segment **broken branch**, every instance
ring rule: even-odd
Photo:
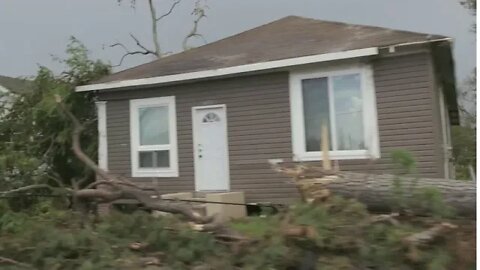
[[[13,193],[22,192],[34,189],[44,189],[46,188],[52,190],[56,188],[46,184],[33,184],[35,185],[30,185],[7,191],[0,192],[1,195],[5,195]]]
[[[411,235],[403,239],[403,242],[407,245],[411,247],[413,246],[414,247],[427,244],[431,242],[437,238],[438,237],[444,235],[445,232],[449,231],[458,227],[458,226],[455,225],[447,222],[443,222],[441,223],[436,225],[424,231],[417,233]]]
[[[6,264],[15,265],[19,267],[27,268],[32,269],[33,267],[31,265],[24,263],[8,258],[4,257],[0,257],[0,264]]]

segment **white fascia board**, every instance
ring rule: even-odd
[[[398,47],[415,45],[431,43],[444,41],[453,42],[453,38],[447,37],[445,38],[435,39],[431,40],[427,40],[410,42],[396,44],[387,46],[379,47],[379,49],[389,48],[393,48]]]
[[[137,86],[158,85],[162,84],[200,79],[218,77],[230,75],[274,69],[309,64],[337,60],[369,56],[378,54],[378,48],[375,47],[360,49],[315,55],[292,58],[272,61],[250,64],[236,66],[224,68],[193,72],[170,75],[139,79],[118,81],[80,86],[76,87],[76,92],[80,92],[111,89],[124,88]]]

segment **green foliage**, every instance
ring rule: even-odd
[[[437,218],[445,218],[454,216],[454,210],[446,204],[440,191],[434,187],[417,187],[418,178],[410,176],[408,179],[406,176],[416,171],[416,162],[412,155],[408,151],[402,150],[397,150],[392,152],[392,161],[397,171],[397,173],[393,181],[392,190],[392,201],[390,202],[394,211],[408,211],[414,213],[429,213],[430,216]]]
[[[398,174],[410,174],[415,172],[416,168],[416,162],[411,153],[405,150],[393,150],[391,154],[391,158],[396,169]]]
[[[209,266],[201,269],[300,269],[300,266],[311,265],[317,269],[449,269],[453,255],[446,245],[446,238],[440,238],[432,245],[419,246],[414,261],[409,257],[408,250],[403,241],[405,237],[429,228],[431,223],[401,221],[400,225],[383,222],[373,223],[364,205],[354,200],[334,197],[319,205],[298,204],[274,216],[244,218],[230,223],[230,227],[252,240],[248,244],[226,245],[217,241],[211,234],[192,231],[186,223],[173,217],[154,218],[150,214],[140,211],[127,214],[115,212],[93,224],[78,225],[81,217],[74,212],[56,209],[53,204],[38,205],[25,212],[12,212],[4,205],[0,205],[4,214],[0,216],[0,255],[31,265],[35,269],[143,269],[145,258],[153,258],[169,269],[193,269],[199,266]],[[294,237],[285,235],[286,229],[292,226],[310,228],[310,234]],[[140,250],[133,250],[128,247],[137,242],[145,246]]]
[[[455,173],[456,179],[465,180],[470,180],[471,178],[469,171],[469,166],[475,167],[476,163],[476,129],[471,126],[453,126],[451,129],[452,140],[452,144],[453,152],[452,150],[453,161],[455,165]]]
[[[405,181],[402,176],[410,174],[416,170],[416,163],[412,155],[408,151],[402,150],[395,150],[391,152],[391,157],[396,173],[396,175],[393,181],[392,190],[392,201],[390,202],[394,211],[400,211],[408,208],[410,194],[409,192],[413,191],[413,186],[415,183],[413,180],[411,183],[410,189],[407,189]]]
[[[0,217],[0,252],[3,256],[33,265],[35,269],[136,269],[140,267],[138,259],[143,254],[128,249],[130,244],[138,242],[147,244],[147,250],[169,255],[163,258],[165,263],[172,266],[176,269],[188,269],[192,262],[204,261],[224,251],[221,246],[216,245],[211,235],[192,231],[174,218],[154,218],[146,213],[138,212],[131,215],[115,213],[94,226],[79,227],[78,222],[80,218],[76,213],[67,211],[51,210],[40,214],[33,211],[28,214],[11,212]]]
[[[293,206],[286,214],[274,217],[259,217],[244,219],[233,224],[233,228],[259,241],[241,252],[237,264],[243,269],[290,269],[296,269],[307,261],[312,259],[307,256],[308,252],[313,252],[316,256],[312,262],[317,265],[317,269],[427,269],[433,264],[440,269],[447,267],[450,260],[450,255],[445,253],[440,254],[435,249],[432,253],[425,247],[421,249],[417,260],[413,262],[408,258],[406,248],[402,241],[405,237],[425,229],[417,224],[403,224],[397,225],[386,223],[371,224],[369,213],[363,205],[354,200],[349,200],[338,197],[333,197],[323,205],[313,205],[301,204]],[[292,239],[287,239],[281,235],[285,228],[285,220],[289,220],[287,224],[301,225],[314,228],[314,234],[309,237],[300,237]],[[437,244],[441,245],[445,243],[441,241]]]
[[[449,218],[454,217],[454,209],[449,206],[444,202],[443,197],[439,190],[434,187],[423,187],[425,188],[420,188],[414,191],[410,207],[416,211],[424,213],[429,213],[432,217],[437,218]]]
[[[55,94],[61,96],[67,107],[82,123],[89,123],[81,139],[86,153],[91,157],[96,158],[96,139],[97,133],[95,123],[94,95],[89,93],[85,94],[74,93],[75,86],[84,84],[109,73],[109,67],[101,62],[89,60],[86,48],[76,39],[72,38],[67,48],[68,59],[60,61],[68,67],[60,76],[56,76],[53,72],[41,66],[33,82],[33,88],[22,92],[8,108],[2,107],[0,123],[0,188],[6,190],[36,183],[47,183],[59,186],[56,182],[70,184],[70,180],[80,176],[84,176],[91,179],[93,175],[82,163],[75,158],[71,150],[71,141],[72,125],[69,119],[58,110],[54,98]],[[52,181],[54,177],[58,181]]]

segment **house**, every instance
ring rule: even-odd
[[[0,106],[9,106],[13,101],[16,95],[27,91],[32,88],[31,82],[25,79],[9,77],[0,75]]]
[[[296,190],[287,178],[272,171],[268,161],[320,163],[321,125],[328,125],[330,133],[330,158],[339,161],[340,170],[376,173],[387,173],[392,171],[391,151],[398,149],[410,150],[416,159],[418,174],[425,177],[440,178],[450,177],[452,172],[449,162],[450,125],[458,123],[452,52],[452,39],[444,36],[416,33],[369,26],[356,25],[290,16],[212,43],[113,74],[91,84],[77,87],[78,93],[94,91],[98,97],[99,139],[99,163],[103,168],[142,184],[151,185],[166,193],[190,191],[244,191],[248,202],[285,202],[296,197]]]

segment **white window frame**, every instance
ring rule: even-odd
[[[370,65],[364,64],[351,64],[347,65],[340,65],[313,69],[290,72],[290,95],[291,117],[293,161],[311,161],[322,160],[322,155],[321,151],[306,151],[304,116],[303,109],[302,84],[302,80],[351,74],[355,73],[360,74],[363,106],[363,122],[366,150],[351,150],[329,151],[329,158],[335,160],[360,159],[375,159],[380,158],[376,103],[375,88],[373,78],[373,72]],[[330,112],[331,116],[334,111],[332,90],[332,86],[329,79],[328,89],[329,93]],[[336,138],[330,138],[333,148],[336,149]],[[335,137],[335,121],[333,121],[332,137]]]
[[[131,165],[132,177],[178,177],[179,175],[178,165],[177,140],[176,115],[175,96],[169,96],[167,97],[161,97],[130,100],[130,128],[131,160]],[[144,146],[140,145],[140,141],[139,116],[138,112],[140,108],[155,107],[159,106],[168,106],[169,120],[169,145],[150,145]],[[139,168],[139,151],[154,151],[156,150],[169,150],[169,168]]]

